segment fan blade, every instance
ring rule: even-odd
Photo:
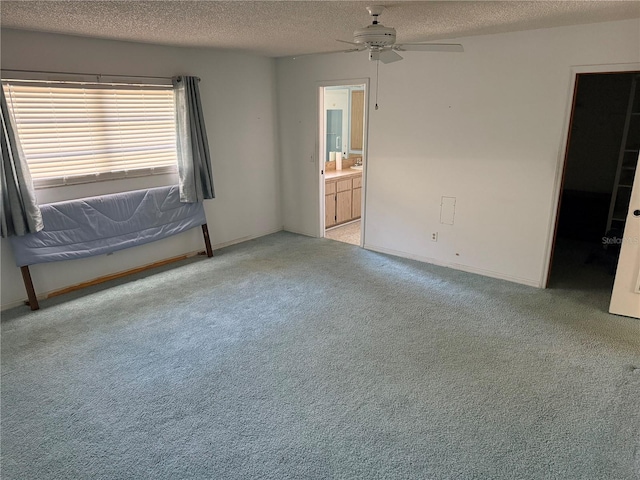
[[[385,50],[380,52],[379,53],[379,60],[385,64],[392,63],[403,59],[404,58],[392,50]]]
[[[460,44],[448,44],[426,43],[406,43],[402,44],[397,44],[393,46],[393,50],[400,51],[425,51],[458,52],[464,52],[464,47]]]
[[[359,46],[362,46],[362,44],[354,43],[355,42],[346,41],[338,39],[335,40],[338,42],[345,43],[347,44]]]
[[[292,56],[292,59],[295,60],[299,58],[304,57],[318,55],[325,55],[339,53],[349,53],[358,52],[362,51],[366,49],[366,47],[361,47],[363,48],[357,48],[345,50],[335,51],[320,52],[305,54],[296,55]]]

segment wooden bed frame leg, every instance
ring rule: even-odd
[[[28,297],[28,304],[32,310],[39,310],[39,304],[38,302],[28,266],[20,267]]]
[[[211,246],[209,233],[208,230],[207,224],[206,223],[202,225],[202,227],[203,235],[206,248],[206,252],[208,257],[213,257],[213,251]]]

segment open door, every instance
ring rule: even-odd
[[[623,237],[621,241],[621,250],[609,309],[610,313],[636,318],[640,318],[640,173],[635,175],[629,207],[627,214]]]
[[[320,197],[319,236],[341,242],[364,247],[366,148],[367,119],[366,114],[367,103],[368,79],[355,79],[351,80],[318,82],[318,134],[317,138],[318,158],[323,160],[319,166]]]

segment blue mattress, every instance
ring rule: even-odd
[[[168,186],[41,205],[44,229],[40,232],[19,237],[10,237],[16,263],[19,267],[41,263],[81,258],[104,254],[151,242],[183,232],[206,223],[203,203],[180,203],[179,186]]]

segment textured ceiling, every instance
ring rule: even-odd
[[[1,27],[168,45],[206,47],[240,50],[268,56],[283,56],[339,50],[344,47],[334,39],[352,40],[352,31],[371,23],[365,7],[370,4],[380,4],[388,7],[381,17],[381,24],[397,28],[399,42],[426,41],[475,35],[636,18],[640,18],[640,1],[462,1],[392,2],[376,1],[165,1],[1,1]]]

